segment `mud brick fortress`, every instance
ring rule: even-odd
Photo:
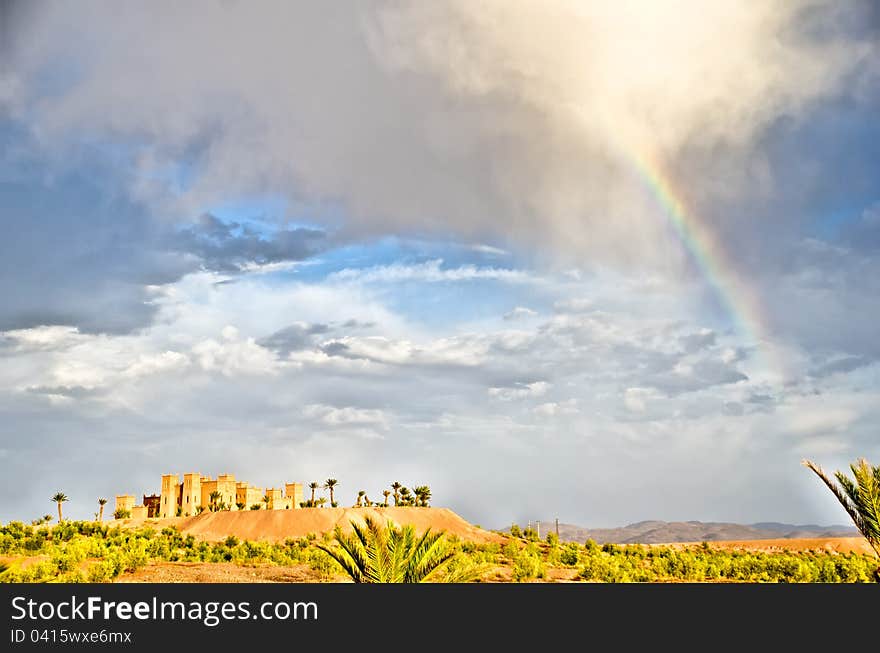
[[[261,509],[266,510],[299,509],[303,499],[302,483],[286,483],[283,488],[270,488],[265,490],[243,481],[237,481],[233,474],[220,474],[216,479],[196,473],[185,473],[181,482],[177,474],[166,474],[161,477],[161,494],[144,495],[142,504],[135,504],[135,497],[131,495],[116,495],[115,510],[127,512],[133,518],[192,516],[204,511],[223,509],[228,510],[240,510]]]

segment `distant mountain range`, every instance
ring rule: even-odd
[[[855,528],[841,525],[822,526],[818,525],[796,525],[773,522],[763,522],[746,525],[742,524],[692,521],[683,522],[644,521],[617,528],[587,528],[570,524],[559,523],[559,536],[561,541],[575,541],[581,543],[591,538],[598,543],[657,543],[741,540],[846,537],[857,536],[858,532]],[[542,538],[556,526],[554,522],[541,521],[537,523]],[[532,522],[532,527],[536,528],[536,522]]]

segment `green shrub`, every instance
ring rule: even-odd
[[[517,582],[538,578],[544,578],[547,574],[543,563],[539,555],[524,549],[520,554],[515,557],[513,561],[513,579]]]
[[[590,539],[583,548],[573,543],[557,545],[508,538],[503,546],[497,543],[480,544],[452,539],[450,543],[458,561],[451,569],[503,564],[511,567],[514,580],[521,581],[546,577],[546,565],[580,566],[579,578],[593,582],[704,581],[786,582],[873,582],[878,560],[863,554],[839,554],[832,552],[784,552],[726,551],[702,545],[689,548],[610,544],[600,547]],[[0,526],[0,551],[5,556],[46,556],[43,560],[21,568],[13,561],[8,570],[0,575],[0,582],[108,582],[120,574],[138,569],[152,561],[227,562],[243,565],[267,564],[280,565],[307,564],[326,579],[336,571],[328,557],[317,549],[318,534],[311,533],[304,538],[290,538],[281,543],[242,541],[230,536],[220,543],[197,542],[192,535],[182,535],[176,528],[166,527],[157,532],[152,528],[125,529],[88,522],[69,521],[51,528],[12,522]]]
[[[579,546],[575,543],[570,543],[562,548],[559,554],[559,562],[564,565],[569,566],[574,566],[578,564],[579,560]]]

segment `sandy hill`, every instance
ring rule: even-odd
[[[858,534],[854,528],[843,526],[797,525],[769,522],[746,525],[742,524],[692,521],[682,522],[641,521],[618,528],[586,528],[569,524],[559,523],[560,540],[582,542],[591,537],[596,543],[658,543],[745,540],[784,539],[850,537]],[[541,536],[556,528],[554,522],[541,521],[539,525]]]
[[[200,540],[217,541],[233,535],[242,540],[279,542],[289,538],[303,537],[311,533],[321,534],[334,529],[337,524],[345,531],[351,531],[351,521],[362,523],[367,515],[381,522],[391,521],[398,525],[412,524],[419,533],[430,527],[434,531],[443,530],[464,540],[481,543],[486,542],[504,542],[503,537],[472,525],[454,512],[445,508],[382,507],[376,508],[314,508],[310,509],[206,512],[192,517],[140,520],[117,520],[126,526],[150,525],[154,527],[175,526],[184,534],[190,534]]]

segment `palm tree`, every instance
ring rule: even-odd
[[[246,507],[246,504],[243,502],[237,502],[235,505],[239,511],[243,511]]]
[[[217,501],[222,496],[219,491],[215,490],[210,493],[209,496],[210,501],[211,511],[217,511],[218,509]]]
[[[56,502],[58,511],[58,518],[60,524],[63,519],[62,514],[62,503],[67,501],[70,499],[62,492],[60,491],[51,497],[51,501]]]
[[[327,500],[325,497],[320,497],[317,501],[317,503],[318,507],[322,507],[326,504]]]
[[[103,521],[103,517],[104,507],[108,501],[106,498],[100,498],[98,499],[99,509],[99,515],[98,520],[102,522]]]
[[[364,490],[360,490],[358,493],[356,501],[355,507],[362,507],[363,503],[363,497],[364,497],[366,493]]]
[[[268,510],[269,508],[269,504],[271,500],[268,494],[265,494],[262,499],[262,501],[265,505],[265,509]]]
[[[411,506],[413,503],[413,497],[410,491],[407,487],[403,486],[400,489],[400,504],[404,506]]]
[[[334,488],[338,485],[338,481],[332,478],[328,478],[325,482],[323,487],[329,491],[330,495],[330,500],[331,506],[335,507],[334,494]]]
[[[428,503],[431,497],[431,489],[427,486],[416,486],[413,491],[416,497],[417,501],[417,505],[424,507],[428,507]]]
[[[42,518],[42,522],[47,524],[50,523],[53,517],[49,514],[45,514]]]
[[[315,492],[320,486],[318,482],[312,482],[308,486],[311,491],[310,508],[315,506]]]
[[[413,583],[426,582],[436,578],[435,573],[443,568],[446,563],[454,557],[455,553],[446,540],[442,531],[433,534],[429,528],[418,538],[412,525],[399,528],[390,522],[384,527],[367,516],[363,526],[352,520],[351,525],[354,532],[346,536],[338,525],[333,531],[337,546],[330,547],[320,542],[317,546],[331,556],[356,583]]]
[[[399,482],[396,481],[390,485],[393,490],[394,502],[395,507],[399,504],[399,491],[404,486]]]
[[[382,493],[384,497],[384,500],[383,507],[388,507],[388,498],[392,491],[385,489]]]
[[[880,466],[871,466],[865,458],[861,458],[850,466],[855,480],[850,479],[846,474],[840,471],[834,472],[837,483],[816,464],[808,460],[801,461],[803,464],[817,474],[835,496],[849,515],[859,531],[866,539],[878,557],[880,557]],[[880,569],[875,573],[880,581]]]

